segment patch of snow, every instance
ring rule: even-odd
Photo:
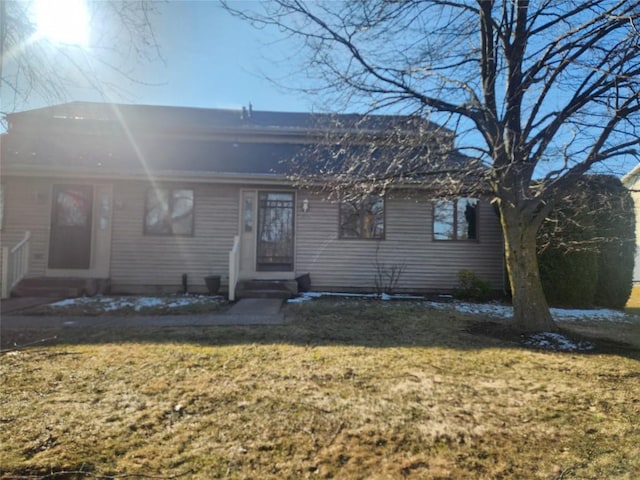
[[[313,298],[312,297],[304,296],[297,296],[299,297],[292,298],[287,300],[287,303],[301,303],[309,301]]]
[[[205,303],[214,299],[221,298],[201,295],[187,295],[179,297],[151,297],[147,296],[143,297],[118,297],[102,296],[73,298],[60,301],[50,304],[51,307],[58,308],[76,305],[88,306],[89,305],[99,308],[106,312],[112,312],[127,308],[130,308],[137,312],[147,308],[163,307],[170,308],[174,308],[197,304]]]
[[[536,334],[530,335],[522,342],[526,345],[533,348],[556,351],[566,351],[570,352],[577,351],[588,351],[594,349],[594,345],[589,342],[581,342],[575,343],[563,335],[551,332],[543,332]]]
[[[624,312],[608,309],[589,309],[585,310],[575,309],[569,309],[551,308],[550,310],[552,315],[556,321],[591,321],[595,320],[627,323],[631,323],[631,319]]]
[[[141,297],[133,304],[133,308],[135,311],[139,311],[144,308],[149,308],[158,307],[163,305],[167,302],[165,300],[157,297]]]
[[[367,294],[365,293],[352,293],[330,292],[316,292],[318,296],[329,296],[340,297],[371,298],[375,298],[379,295],[372,293]],[[306,293],[312,293],[311,291]]]
[[[55,307],[63,307],[73,305],[80,305],[84,304],[93,303],[92,297],[80,297],[76,298],[72,298],[58,301],[50,304],[50,306]]]
[[[202,295],[186,295],[182,296],[154,297],[130,297],[122,296],[118,297],[102,296],[73,298],[51,303],[50,307],[59,308],[76,305],[86,306],[91,305],[96,306],[107,312],[130,308],[137,312],[146,308],[163,307],[171,309],[191,305],[206,303],[221,298]],[[635,317],[627,315],[623,312],[607,309],[594,309],[584,310],[551,308],[551,313],[554,319],[559,322],[566,321],[603,321],[627,323],[633,323]],[[511,306],[494,303],[481,304],[466,302],[445,302],[423,301],[424,306],[436,309],[452,309],[460,313],[476,315],[482,315],[507,319],[513,317],[513,310]],[[395,300],[425,300],[422,296],[403,294],[346,293],[338,292],[303,292],[298,297],[288,300],[289,303],[300,303],[323,297],[354,298],[379,298],[384,301]],[[445,299],[450,296],[440,295]]]
[[[555,321],[604,321],[626,323],[632,323],[632,319],[623,312],[607,309],[569,309],[551,308],[550,312]],[[513,309],[511,306],[491,303],[483,304],[479,304],[464,302],[453,302],[449,303],[431,302],[424,302],[428,307],[439,309],[453,309],[460,313],[489,316],[507,319],[513,317]]]
[[[190,296],[186,296],[175,299],[171,302],[165,305],[168,308],[173,308],[191,305],[201,304],[210,302],[213,298],[217,300],[223,298],[220,296],[215,296],[199,295],[195,296],[191,294]]]
[[[198,301],[194,301],[193,299],[185,298],[180,298],[182,299],[178,299],[164,305],[168,308],[174,308],[183,306],[192,305],[196,303],[202,303]]]
[[[366,294],[350,293],[328,292],[303,292],[297,297],[288,300],[288,303],[300,303],[308,301],[313,299],[327,296],[330,297],[344,297],[367,298],[375,298],[378,296],[375,294]]]
[[[321,292],[307,292],[303,293],[303,295],[305,298],[310,298],[308,299],[315,298],[319,298],[324,294]]]
[[[484,315],[503,318],[509,318],[513,316],[513,312],[512,307],[498,304],[479,304],[463,302],[450,302],[446,303],[429,301],[424,304],[434,309],[453,309],[460,313],[463,313],[477,315]]]
[[[299,296],[288,300],[288,303],[302,303],[314,299],[314,298],[327,297],[356,298],[378,298],[384,301],[406,299],[423,300],[424,296],[418,296],[406,294],[391,294],[383,293],[379,295],[374,293],[357,293],[335,292],[304,292],[299,294]]]
[[[452,309],[460,313],[475,315],[482,315],[506,319],[513,318],[513,310],[512,306],[495,303],[482,303],[460,302],[456,301],[450,302],[424,301],[423,305],[436,309]],[[550,312],[555,321],[604,321],[624,323],[633,323],[633,318],[623,312],[609,309],[569,309],[551,308]],[[420,296],[401,294],[385,294],[380,295],[374,294],[344,293],[336,292],[303,292],[298,297],[288,300],[289,303],[302,303],[319,297],[332,297],[379,298],[384,301],[396,299],[424,300],[424,297]],[[451,295],[439,295],[444,299],[450,299]]]

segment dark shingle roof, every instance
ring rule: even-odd
[[[33,138],[24,136],[19,139],[14,138],[3,147],[7,160],[11,163],[27,166],[38,166],[63,169],[97,169],[107,172],[132,173],[150,171],[170,171],[249,174],[286,174],[290,172],[290,160],[306,146],[298,144],[254,143],[219,141],[173,139],[169,141],[150,137],[128,141],[121,138],[116,140],[87,138],[82,139],[63,136]]]
[[[304,173],[336,172],[345,155],[353,156],[366,150],[368,143],[345,145],[339,156],[333,148],[318,149],[315,155],[309,154],[323,134],[330,131],[345,132],[353,130],[371,132],[383,135],[392,130],[412,133],[419,130],[440,128],[421,118],[402,116],[385,116],[337,115],[279,112],[269,112],[151,106],[119,105],[76,102],[8,115],[9,131],[2,142],[2,160],[4,165],[67,170],[79,169],[126,174],[140,172],[197,172],[256,175],[288,175],[300,170],[300,158],[306,163]],[[450,141],[450,131],[442,129],[443,141]],[[460,158],[449,157],[457,164]]]
[[[332,129],[340,130],[357,128],[359,130],[382,131],[396,128],[411,130],[419,128],[451,133],[442,127],[419,117],[400,115],[371,115],[260,111],[244,108],[240,110],[224,109],[211,109],[184,107],[94,103],[90,102],[73,102],[70,103],[7,115],[11,129],[29,128],[34,125],[45,125],[48,129],[55,125],[62,125],[66,128],[72,128],[73,124],[81,125],[83,129],[109,125],[120,125],[131,130],[161,132],[210,132],[214,130],[240,130],[263,129],[297,131],[326,131]]]

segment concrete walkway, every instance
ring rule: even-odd
[[[0,320],[0,328],[5,329],[16,329],[62,327],[98,327],[105,328],[148,327],[212,326],[255,325],[280,325],[284,323],[284,315],[281,310],[283,301],[279,299],[242,299],[225,312],[209,314],[167,315],[113,316],[35,316],[2,313]]]

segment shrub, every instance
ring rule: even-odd
[[[601,176],[594,183],[597,201],[604,206],[597,212],[598,234],[602,239],[599,250],[597,287],[595,293],[595,304],[599,306],[623,309],[632,291],[636,242],[635,237],[635,221],[634,202],[629,192],[617,178]]]
[[[457,286],[453,293],[455,298],[469,300],[485,301],[491,298],[492,290],[490,284],[479,277],[472,270],[462,270],[458,272],[457,277],[458,281]]]
[[[556,205],[541,228],[538,237],[540,274],[547,299],[551,304],[578,307],[602,306],[612,308],[623,308],[631,291],[635,249],[635,215],[631,196],[616,177],[601,175],[593,175],[585,178]]]
[[[567,252],[556,248],[549,248],[539,255],[539,262],[540,272],[543,288],[547,300],[551,305],[570,307],[588,307],[593,305],[597,286],[598,270],[598,252],[588,250],[582,251]]]

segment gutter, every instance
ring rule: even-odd
[[[23,166],[19,167],[3,167],[1,176],[36,177],[86,179],[129,180],[139,180],[152,181],[159,180],[179,182],[202,183],[256,184],[293,185],[294,181],[289,176],[282,174],[263,174],[229,173],[194,171],[178,171],[168,170],[156,171],[148,173],[143,171],[127,172],[84,170],[75,169],[45,168],[38,166],[30,167]]]

